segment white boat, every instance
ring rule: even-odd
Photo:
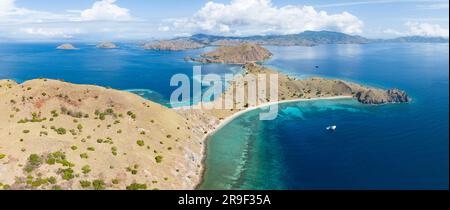
[[[338,128],[337,127],[336,125],[331,125],[333,126],[329,126],[325,129],[327,130],[334,131]]]

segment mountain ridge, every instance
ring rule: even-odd
[[[380,43],[448,43],[448,38],[440,37],[410,36],[406,36],[388,39],[372,39],[357,35],[351,35],[339,32],[329,31],[306,31],[298,34],[280,35],[258,35],[242,37],[238,36],[226,36],[212,35],[201,33],[196,34],[186,37],[179,37],[162,41],[172,46],[170,47],[179,50],[193,49],[190,47],[185,47],[195,44],[197,49],[208,46],[230,46],[237,45],[248,42],[260,45],[289,46],[314,46],[328,44],[357,44]],[[158,48],[160,46],[152,44],[150,48],[149,46],[144,44],[144,48],[155,50],[172,50],[164,47]]]

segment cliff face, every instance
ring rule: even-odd
[[[196,119],[187,119],[174,111],[130,93],[88,85],[77,85],[53,80],[39,79],[18,84],[10,80],[0,80],[0,184],[11,189],[98,189],[154,188],[163,189],[193,189],[198,182],[203,148],[201,140],[205,131],[197,125]]]
[[[163,40],[159,41],[150,43],[143,44],[143,48],[147,50],[161,50],[176,51],[192,49],[196,49],[205,47],[205,45],[196,42],[183,40]]]
[[[244,64],[250,62],[258,62],[263,61],[271,57],[273,54],[266,49],[258,45],[250,43],[245,43],[235,46],[222,46],[215,50],[201,55],[201,58],[191,58],[191,60],[204,63],[219,63],[240,64]]]
[[[359,102],[366,104],[375,104],[396,103],[404,103],[409,102],[412,100],[410,98],[405,91],[404,91],[397,89],[382,90],[376,89],[369,89],[367,90],[361,90],[357,92],[354,96]]]

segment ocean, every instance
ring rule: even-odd
[[[325,45],[313,47],[267,47],[275,56],[262,64],[298,78],[317,76],[343,79],[377,87],[388,88],[394,87],[406,90],[413,99],[410,104],[362,105],[351,99],[325,100],[281,104],[277,119],[272,121],[258,121],[259,109],[249,112],[239,117],[212,136],[208,141],[205,177],[200,189],[417,189],[448,189],[449,91],[449,44],[400,44],[386,43],[359,45]],[[181,73],[192,76],[193,63],[185,62],[183,57],[199,55],[211,48],[176,52],[146,51],[135,44],[121,43],[119,49],[108,50],[96,49],[94,44],[76,43],[80,50],[70,51],[55,50],[56,43],[0,43],[0,79],[13,79],[19,82],[35,78],[52,78],[80,84],[95,84],[133,92],[167,106],[172,92],[176,87],[170,87],[170,78],[175,74]],[[209,64],[201,66],[204,73],[235,73],[240,71],[240,67],[235,65]],[[337,125],[336,132],[329,132],[324,128],[330,125]]]

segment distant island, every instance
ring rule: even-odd
[[[220,97],[209,103],[222,104],[225,96],[233,93],[235,88],[243,88],[248,91],[248,82],[251,75],[278,74],[278,100],[262,98],[255,104],[250,104],[247,97],[242,101],[233,100],[232,109],[191,109],[200,105],[171,109],[127,92],[90,85],[78,85],[50,79],[35,79],[19,84],[12,80],[0,80],[0,139],[8,141],[0,141],[0,177],[2,189],[127,189],[131,190],[144,189],[193,189],[201,182],[207,137],[241,114],[269,104],[297,101],[325,99],[353,98],[363,104],[405,103],[412,100],[405,91],[394,89],[387,90],[369,87],[341,80],[315,77],[301,80],[293,78],[257,64],[254,60],[263,59],[271,55],[270,51],[254,44],[244,44],[233,47],[227,47],[204,54],[223,61],[243,62],[242,76],[235,79]]]
[[[328,44],[366,44],[370,43],[395,42],[406,43],[404,42],[435,43],[448,43],[448,38],[436,37],[412,36],[395,38],[393,39],[371,39],[360,36],[350,35],[344,33],[328,31],[306,31],[298,34],[286,35],[247,36],[249,37],[225,36],[221,36],[202,34],[196,34],[189,37],[183,37],[166,40],[156,41],[144,44],[144,49],[153,50],[181,50],[196,49],[208,46],[229,46],[238,45],[244,43],[252,43],[260,45],[287,46],[314,46]]]
[[[188,40],[184,40],[179,39],[175,40],[162,40],[143,44],[143,48],[147,50],[161,50],[176,51],[192,49],[196,49],[205,47],[206,45],[196,42]]]
[[[260,62],[265,60],[271,57],[273,54],[266,49],[256,44],[250,43],[244,43],[239,45],[233,46],[223,46],[210,52],[202,54],[200,58],[193,58],[187,57],[186,60],[191,60],[196,62],[207,63],[219,63],[240,64],[244,64],[250,62]]]
[[[61,44],[63,45],[59,45],[57,48],[57,49],[64,50],[74,50],[79,49],[75,47],[71,44]]]
[[[96,44],[96,48],[105,49],[114,49],[118,48],[117,45],[113,44],[115,43],[107,42],[103,42],[105,43],[101,43],[97,45]]]

